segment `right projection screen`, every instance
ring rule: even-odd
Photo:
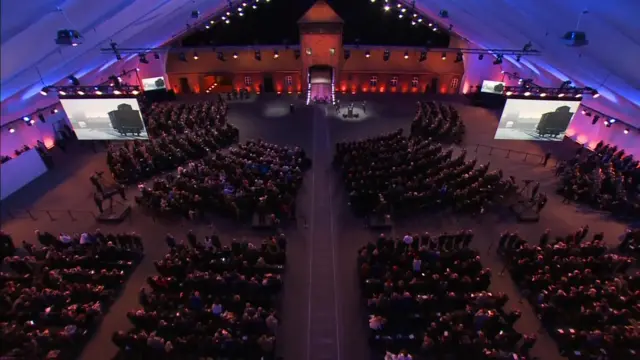
[[[562,141],[566,131],[580,105],[580,100],[551,100],[517,99],[507,99],[494,139],[507,140],[526,140],[549,141]]]

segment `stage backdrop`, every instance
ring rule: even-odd
[[[1,188],[0,189],[0,200],[3,200],[12,194],[47,172],[47,168],[36,149],[32,149],[0,165]]]

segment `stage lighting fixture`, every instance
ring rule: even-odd
[[[185,53],[180,53],[179,56],[179,60],[183,62],[187,62],[186,56]]]
[[[273,54],[274,59],[275,59],[279,58],[279,54],[278,50],[274,50],[274,56]]]
[[[52,114],[54,114],[58,112],[57,108],[53,108],[50,112]]]
[[[58,93],[59,95],[63,95],[64,96],[68,94],[63,90],[59,90]]]
[[[255,5],[252,5],[253,10],[254,9],[257,9],[257,5],[253,4]]]
[[[139,94],[139,91],[134,89],[134,90],[131,91],[131,94],[135,95]]]
[[[523,50],[524,51],[526,52],[531,50],[533,46],[532,42],[530,41],[524,45]]]
[[[13,128],[9,128],[9,133],[15,133],[15,129]]]
[[[238,53],[234,53],[233,56],[234,59],[237,59],[238,57]]]
[[[625,133],[623,134],[628,134],[629,133],[629,129],[627,128],[625,128],[623,132]]]
[[[365,53],[365,57],[368,58],[370,58],[371,55],[370,51],[366,51]]]
[[[114,94],[118,95],[123,94],[118,90],[117,89],[113,91],[113,95]]]
[[[78,90],[77,93],[77,95],[85,95],[85,92],[81,90]]]
[[[612,124],[614,123],[618,120],[612,118],[608,121]]]
[[[599,115],[595,115],[592,121],[592,125],[594,125],[599,121],[600,117]]]
[[[205,29],[210,29],[210,25],[208,23],[206,26],[205,24]]]
[[[384,6],[384,11],[388,12],[388,10],[389,12],[391,8],[388,4]]]
[[[224,53],[222,52],[218,52],[217,55],[217,59],[221,61],[225,61]]]
[[[35,124],[35,120],[33,119],[31,119],[28,124],[30,126],[34,125]]]
[[[244,17],[244,13],[243,12],[239,12],[239,14],[238,15],[242,17],[243,15]]]
[[[449,14],[447,10],[443,9],[444,10],[440,10],[439,15],[442,18],[448,18],[449,16]]]
[[[505,95],[510,96],[514,93],[510,91],[507,91],[505,94]]]
[[[390,52],[387,50],[385,50],[383,54],[383,59],[384,61],[388,61],[390,57]]]
[[[494,65],[498,65],[502,64],[503,60],[503,55],[497,55],[495,60],[493,62]]]
[[[347,60],[350,58],[350,54],[351,56],[350,50],[346,49],[344,51],[344,59]]]
[[[254,58],[258,61],[261,61],[261,52],[258,50],[256,50],[254,54]]]
[[[575,95],[576,98],[581,98],[582,96],[582,94],[580,93],[576,94]]]
[[[98,90],[95,90],[94,94],[97,95],[102,95],[103,94],[102,91]]]
[[[442,61],[443,60],[446,60],[447,56],[446,52],[443,52],[441,56]]]
[[[48,95],[49,91],[49,88],[47,87],[43,87],[40,92],[40,94],[44,96]]]
[[[200,12],[197,10],[193,10],[191,13],[191,18],[196,19],[200,16]]]
[[[160,58],[159,54],[158,53],[154,53],[154,59],[159,60]]]
[[[515,57],[516,62],[520,62],[521,60],[521,55],[516,55],[516,59]]]
[[[369,0],[372,2],[370,3],[374,3],[377,1],[375,0]]]
[[[592,94],[593,98],[597,98],[601,96],[600,95],[597,90],[594,90],[593,95]]]
[[[604,124],[606,125],[604,126],[608,128],[612,126],[611,125],[610,121],[605,120]]]
[[[456,55],[455,63],[459,63],[463,61],[463,54],[462,52],[458,52]]]
[[[435,32],[438,31],[438,26],[436,25],[431,29]]]
[[[194,60],[198,60],[199,58],[199,57],[197,53],[198,52],[194,52],[193,54],[193,58]]]
[[[530,96],[531,94],[532,93],[528,91],[523,94],[525,96]]]
[[[144,54],[139,54],[139,62],[143,64],[149,64],[149,62],[146,58],[146,55]]]
[[[297,50],[294,50],[294,55],[295,59],[299,59],[301,55],[301,53],[299,49],[295,49]]]
[[[547,95],[547,94],[543,92],[544,93],[540,93],[539,96],[542,97],[546,97]]]
[[[24,116],[22,119],[23,121],[28,122],[32,119],[28,116]]]
[[[38,119],[43,123],[47,122],[46,121],[46,120],[43,114],[41,113],[38,114]]]
[[[483,60],[484,56],[484,54],[479,54],[478,58],[479,60]]]
[[[117,48],[117,44],[116,42],[112,42],[111,41],[110,46],[116,57],[116,58],[118,61],[122,60],[121,54],[119,50]]]
[[[225,22],[226,24],[230,24],[230,20],[228,19],[226,19]]]
[[[404,18],[403,17],[403,14],[399,14],[398,17],[400,19]]]
[[[565,96],[565,94],[563,93],[559,93],[557,96],[561,98]]]
[[[409,53],[406,51],[404,54],[404,59],[409,59]]]
[[[120,88],[122,84],[121,83],[121,78],[117,76],[113,75],[111,77],[110,75],[108,79],[112,82],[112,86],[113,86],[118,89]]]
[[[67,77],[71,83],[75,86],[81,85],[80,84],[80,82],[75,76],[71,75]]]
[[[423,51],[420,53],[419,62],[424,62],[427,58],[427,52],[425,51]]]

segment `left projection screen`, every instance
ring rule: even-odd
[[[579,107],[581,101],[522,99],[507,99],[494,139],[503,140],[521,140],[554,141],[562,141],[566,131]]]
[[[147,140],[148,136],[138,102],[136,98],[120,98],[61,98],[60,101],[79,140],[130,140],[134,139]]]

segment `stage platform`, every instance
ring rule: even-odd
[[[130,216],[132,209],[130,205],[121,203],[119,202],[115,202],[112,207],[104,208],[104,212],[96,218],[98,222],[103,223],[119,223],[123,222],[126,218]]]

